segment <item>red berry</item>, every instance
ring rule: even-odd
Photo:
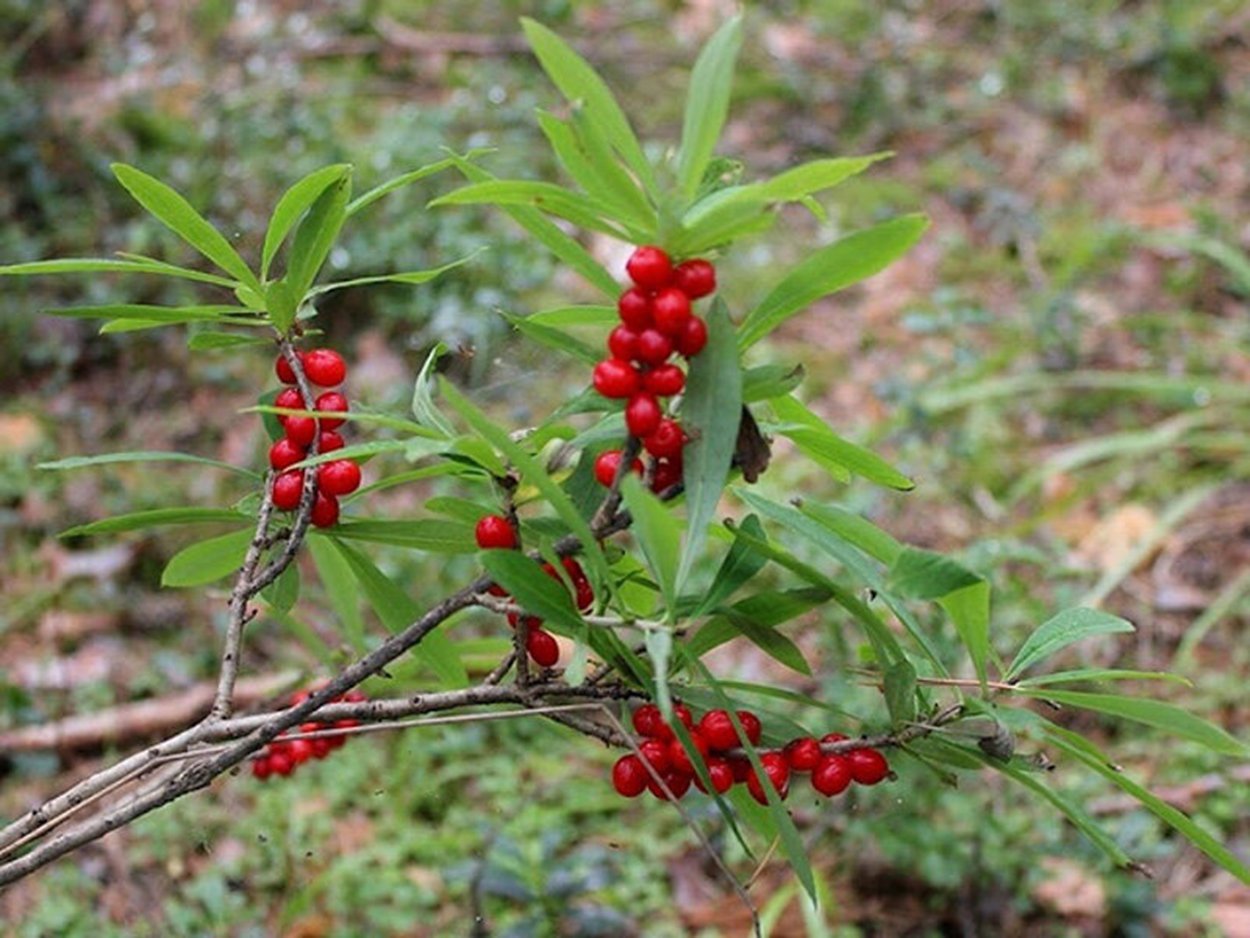
[[[655,432],[659,425],[663,415],[660,407],[655,397],[645,393],[639,393],[630,398],[625,410],[625,420],[628,431],[634,437],[646,437]]]
[[[334,460],[320,466],[318,472],[318,487],[328,495],[335,496],[346,495],[356,490],[361,482],[361,469],[356,463],[349,460]]]
[[[690,298],[679,289],[670,287],[660,291],[652,300],[652,313],[656,329],[668,336],[675,338],[683,337],[687,321],[691,318]]]
[[[636,732],[642,737],[657,737],[663,724],[662,718],[658,707],[653,704],[644,704],[636,709],[632,716],[632,723]]]
[[[701,735],[708,743],[712,750],[727,750],[739,747],[739,740],[728,712],[722,709],[707,711],[699,722],[698,728]]]
[[[672,353],[673,349],[673,344],[670,338],[654,328],[648,328],[639,333],[636,345],[636,358],[645,364],[656,366],[664,364]]]
[[[663,780],[670,790],[674,799],[681,799],[689,789],[692,777],[687,774],[671,771],[665,773],[661,773]],[[669,800],[669,796],[660,787],[654,779],[649,779],[648,788],[655,797],[661,800]]]
[[[595,366],[592,376],[594,388],[603,396],[609,398],[627,398],[637,391],[639,383],[639,375],[632,365],[618,359],[605,359]]]
[[[888,777],[890,773],[888,762],[880,752],[871,748],[852,750],[845,754],[849,763],[852,776],[857,783],[865,785],[874,785]]]
[[[312,753],[314,757],[320,759],[325,757],[333,748],[330,741],[331,737],[316,737],[307,740],[312,747]],[[306,734],[317,733],[326,728],[322,724],[315,722],[308,722],[300,725],[299,732]]]
[[[845,741],[849,738],[846,735],[834,732],[824,735],[820,741],[823,744],[830,744]]]
[[[266,754],[256,758],[252,761],[251,770],[254,777],[262,781],[268,778],[272,772],[271,762]]]
[[[623,293],[618,301],[618,314],[624,326],[638,333],[652,325],[651,301],[650,296],[645,292],[637,288],[630,288]]]
[[[282,383],[292,385],[296,384],[296,377],[287,359],[280,353],[275,360],[275,374]],[[303,363],[304,353],[297,351],[294,355]]]
[[[285,437],[298,446],[305,449],[311,444],[317,433],[317,427],[315,418],[305,416],[288,416],[285,421],[284,426]]]
[[[736,783],[746,782],[751,775],[752,771],[752,767],[750,762],[747,758],[741,757],[730,757],[728,761],[733,774],[733,778]]]
[[[813,737],[802,737],[793,740],[784,747],[784,754],[792,771],[799,772],[809,772],[816,768],[824,756],[820,748],[820,743]]]
[[[295,767],[295,762],[285,750],[271,751],[267,758],[272,772],[277,775],[286,776],[290,775]]]
[[[848,759],[840,755],[824,756],[812,772],[811,781],[813,788],[821,794],[827,797],[833,797],[846,790],[852,780],[852,770]]]
[[[768,782],[782,800],[787,796],[790,776],[790,769],[787,761],[781,753],[769,752],[760,755],[760,761]],[[762,783],[757,773],[752,772],[747,779],[748,790],[758,803],[768,804],[768,799]]]
[[[507,518],[501,515],[488,515],[481,518],[477,523],[475,529],[475,536],[478,547],[482,549],[512,549],[518,547],[518,538],[515,530]]]
[[[346,413],[350,409],[346,397],[339,392],[333,391],[327,391],[316,399],[313,410],[327,412]],[[326,430],[333,430],[342,425],[345,421],[340,418],[321,418],[321,429]]]
[[[636,356],[639,333],[624,324],[613,329],[608,338],[607,344],[612,357],[624,361],[632,361]]]
[[[318,453],[321,454],[344,448],[345,442],[343,438],[337,431],[327,430],[320,433],[318,440]]]
[[[289,744],[289,754],[296,765],[309,761],[314,755],[314,748],[311,740],[303,739],[292,740]]]
[[[679,393],[684,389],[685,375],[681,368],[674,364],[661,364],[642,375],[643,390],[661,397],[671,396]]]
[[[685,443],[685,435],[680,425],[675,421],[669,418],[663,418],[653,433],[643,438],[643,445],[647,452],[658,458],[673,458],[679,456]]]
[[[534,628],[529,631],[526,637],[526,649],[532,659],[541,667],[548,668],[555,666],[558,662],[560,653],[557,641],[550,633],[540,629]]]
[[[342,700],[346,702],[363,702],[368,699],[367,694],[363,691],[359,689],[353,689],[348,691],[342,696]]]
[[[614,449],[601,453],[596,459],[594,465],[594,472],[597,481],[606,487],[611,485],[622,457],[622,450]],[[643,474],[643,466],[641,460],[635,458],[631,468],[638,476]]]
[[[613,785],[618,794],[628,798],[637,797],[646,789],[649,775],[645,767],[636,755],[629,754],[617,760],[612,769],[612,779]]]
[[[276,477],[274,481],[272,495],[274,506],[280,510],[291,511],[298,507],[301,498],[304,481],[304,474],[302,470],[284,472]]]
[[[337,523],[339,516],[339,504],[337,498],[318,490],[312,509],[310,519],[312,524],[318,527],[329,527]]]
[[[657,772],[662,774],[670,769],[671,765],[668,742],[657,739],[647,739],[640,744],[639,749],[642,758]]]
[[[739,710],[736,714],[748,739],[752,745],[758,745],[762,736],[762,726],[760,721],[756,715],[749,711]]]
[[[682,743],[680,739],[674,738],[669,745],[670,762],[674,769],[685,774],[691,774],[695,772],[690,754]],[[701,761],[705,761],[709,751],[708,743],[698,732],[691,732],[691,741],[695,750],[700,755]]]
[[[704,762],[714,791],[723,794],[731,788],[735,781],[733,768],[728,760],[718,757],[710,757]],[[696,774],[693,781],[700,791],[707,792],[700,778]]]
[[[593,590],[588,580],[574,580],[576,592],[575,597],[575,602],[578,609],[583,612],[589,611],[594,606],[595,598]]]
[[[680,462],[676,460],[661,459],[656,461],[652,484],[652,490],[657,493],[661,493],[684,480]]]
[[[284,436],[273,443],[269,451],[269,461],[272,468],[278,472],[286,469],[305,458],[306,453],[304,449]]]
[[[282,408],[304,410],[303,398],[297,388],[290,387],[282,389],[274,399],[274,406]],[[277,418],[280,424],[285,425],[285,422],[289,419],[287,415],[278,414]]]
[[[320,348],[308,351],[303,358],[304,369],[309,381],[319,386],[328,388],[337,386],[342,383],[346,375],[346,365],[341,355],[335,350]]]
[[[633,253],[626,263],[626,271],[635,284],[642,288],[654,290],[666,286],[673,274],[673,270],[670,258],[664,250],[655,246],[639,246]]]
[[[689,731],[694,731],[694,723],[692,713],[687,705],[680,703],[676,703],[673,709],[674,715],[685,727]]]
[[[674,271],[673,284],[687,294],[691,300],[699,299],[714,292],[716,288],[716,274],[713,265],[708,261],[701,259],[692,259],[677,265]]]
[[[681,334],[676,337],[675,343],[677,351],[686,358],[690,358],[699,354],[706,345],[708,336],[706,322],[698,316],[692,315],[685,321]]]

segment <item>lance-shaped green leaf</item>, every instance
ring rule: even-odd
[[[331,181],[309,207],[296,228],[289,254],[286,273],[283,279],[298,305],[311,286],[337,238],[346,217],[346,206],[350,195],[351,181],[350,172]],[[292,323],[284,321],[274,323],[279,330],[285,332]]]
[[[70,273],[146,273],[233,288],[237,286],[237,281],[216,275],[146,258],[119,259],[99,258],[65,258],[30,262],[0,266],[0,276],[27,275],[56,275]]]
[[[207,221],[177,192],[166,184],[135,168],[121,163],[113,163],[111,169],[121,185],[151,214],[202,254],[240,282],[260,293],[260,283],[255,275],[221,233]]]
[[[682,194],[688,200],[695,195],[719,139],[728,111],[735,62],[742,42],[741,15],[733,17],[720,27],[702,49],[693,68],[686,101],[681,142],[677,163],[677,175]]]
[[[1168,672],[1134,670],[1128,669],[1082,668],[1066,671],[1056,672],[1023,679],[1018,682],[1019,686],[1035,688],[1058,684],[1083,683],[1098,683],[1125,680],[1158,680],[1192,687],[1193,683],[1183,676]]]
[[[632,179],[621,167],[612,153],[606,151],[593,156],[588,152],[587,141],[575,131],[574,125],[540,109],[538,116],[540,127],[564,168],[585,193],[595,199],[640,230],[654,227],[654,215]]]
[[[342,628],[343,636],[358,655],[364,654],[368,647],[365,624],[360,607],[360,595],[356,578],[339,542],[331,538],[313,537],[306,541],[327,598]],[[290,569],[295,569],[296,565],[292,564]]]
[[[204,321],[214,322],[223,320],[231,315],[246,312],[237,306],[225,305],[194,305],[179,307],[169,307],[145,304],[111,304],[107,305],[66,307],[45,310],[45,314],[66,318],[82,318],[131,319],[154,323],[182,323]]]
[[[893,564],[904,548],[902,544],[886,532],[860,516],[835,506],[804,501],[800,508],[802,512],[826,527],[835,534],[884,564]]]
[[[542,345],[568,355],[585,363],[593,365],[603,357],[602,351],[597,349],[559,329],[536,322],[530,317],[505,314],[504,318],[521,334]]]
[[[583,633],[586,627],[574,607],[569,592],[562,582],[541,572],[537,561],[516,550],[487,550],[480,553],[482,565],[494,581],[510,593],[517,604],[528,613],[576,635]]]
[[[38,463],[36,468],[48,470],[72,470],[100,465],[134,462],[180,462],[191,463],[234,472],[253,479],[260,479],[260,474],[225,462],[178,452],[150,451],[131,451],[87,456],[76,456],[50,462]]]
[[[281,196],[274,209],[266,233],[262,249],[261,280],[266,279],[273,259],[287,235],[300,216],[304,214],[329,185],[346,177],[352,171],[349,164],[335,164],[314,171],[295,183]]]
[[[989,622],[990,586],[981,576],[942,554],[906,546],[896,557],[891,565],[887,580],[887,588],[900,596],[922,600],[936,600],[949,615],[974,664],[979,678],[984,682],[986,678],[986,662],[989,652]]]
[[[805,377],[805,371],[802,365],[774,364],[766,364],[746,369],[743,373],[742,402],[747,404],[763,400],[769,400],[789,394],[801,384]]]
[[[211,331],[193,333],[187,340],[187,348],[192,351],[207,351],[262,345],[272,348],[272,338],[265,338],[234,333]]]
[[[718,297],[708,315],[708,342],[703,351],[691,361],[681,412],[684,429],[691,438],[683,453],[683,470],[688,518],[684,542],[675,580],[675,590],[680,593],[706,544],[707,527],[713,518],[727,479],[736,446],[741,412],[742,376],[733,329],[725,304]]]
[[[702,600],[691,613],[691,618],[696,618],[724,602],[737,590],[757,574],[767,562],[767,558],[754,551],[743,540],[735,539]],[[760,538],[765,537],[765,533],[756,515],[749,515],[741,521],[741,528]]]
[[[414,183],[429,176],[455,165],[455,161],[449,158],[445,158],[401,175],[385,182],[369,190],[350,202],[346,209],[346,215],[350,217],[386,195],[400,188]]]
[[[1071,644],[1096,635],[1134,632],[1134,626],[1127,620],[1101,610],[1083,607],[1077,607],[1061,611],[1038,627],[1022,645],[1004,676],[1004,680],[1011,681],[1029,667],[1047,658]]]
[[[805,455],[833,473],[841,481],[847,481],[851,473],[877,484],[904,491],[914,488],[914,482],[876,454],[844,439],[832,431],[823,420],[792,396],[779,396],[770,401],[770,405],[782,424],[772,428],[776,432],[791,439]]]
[[[533,313],[527,317],[528,321],[554,328],[560,328],[574,326],[605,326],[619,324],[619,317],[616,307],[601,305],[585,305],[560,307]]]
[[[786,276],[745,319],[739,330],[739,344],[742,349],[748,348],[773,331],[783,322],[816,300],[876,274],[912,246],[928,226],[928,219],[921,215],[907,215],[855,233],[813,253]]]
[[[917,683],[917,674],[913,665],[904,658],[887,667],[883,673],[884,695],[892,724],[898,728],[916,719],[917,705],[916,697]]]
[[[261,595],[275,613],[282,614],[287,614],[297,603],[301,587],[301,583],[298,565],[293,563],[287,566],[274,582],[263,589]]]
[[[393,520],[364,520],[344,521],[334,526],[332,532],[335,537],[384,544],[433,553],[461,554],[473,552],[477,549],[472,526],[458,521],[425,518],[421,519]],[[314,535],[320,534],[319,530],[313,530]]]
[[[319,285],[309,290],[307,294],[310,298],[320,296],[330,292],[360,286],[382,283],[396,283],[410,285],[419,285],[432,281],[446,272],[463,265],[482,253],[484,247],[466,256],[435,268],[398,272],[385,274],[365,276],[344,281],[335,281]]]
[[[161,581],[163,587],[187,587],[204,585],[234,573],[240,568],[253,535],[253,531],[245,529],[218,536],[191,545],[174,555],[164,569]]]
[[[59,537],[70,537],[120,533],[137,530],[146,530],[154,527],[206,523],[250,524],[253,520],[250,516],[238,511],[203,507],[182,507],[147,510],[120,515],[72,527],[60,533]]]
[[[702,625],[685,646],[689,653],[698,657],[740,635],[746,638],[783,664],[801,673],[810,674],[810,670],[800,650],[788,638],[776,631],[777,627],[826,602],[831,593],[816,586],[792,590],[766,590],[744,599],[728,607],[717,609],[715,615]]]
[[[632,474],[627,474],[621,485],[621,493],[633,520],[633,531],[641,546],[652,574],[659,586],[670,621],[677,605],[676,576],[680,544],[680,532],[678,524],[662,501],[645,488],[640,480]]]
[[[622,228],[612,220],[613,213],[610,207],[590,196],[580,194],[551,183],[523,180],[496,180],[478,183],[473,183],[433,200],[430,206],[483,204],[505,206],[529,206],[567,220],[587,230],[597,231],[624,241],[633,240],[637,232],[631,227]]]
[[[437,362],[447,351],[446,346],[439,341],[429,353],[415,380],[411,408],[415,421],[450,440],[455,436],[455,429],[434,403],[432,391],[433,383],[433,370]]]

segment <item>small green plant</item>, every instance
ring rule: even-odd
[[[181,453],[118,453],[49,463],[61,470],[133,460],[192,462],[240,476],[240,497],[230,508],[171,507],[107,518],[73,529],[75,535],[117,534],[163,525],[214,524],[230,528],[177,553],[163,572],[167,587],[199,587],[233,576],[216,699],[208,718],[101,771],[0,830],[0,884],[10,882],[251,760],[255,776],[282,775],[360,724],[408,724],[416,717],[479,706],[472,719],[540,715],[623,750],[610,775],[617,793],[671,801],[712,849],[681,802],[693,786],[707,797],[749,858],[774,841],[813,901],[822,891],[785,800],[802,774],[823,798],[916,769],[944,782],[995,770],[1055,809],[1121,868],[1141,868],[1048,773],[1056,762],[1086,770],[1132,796],[1224,868],[1250,883],[1250,871],[1217,839],[1121,771],[1095,743],[1028,705],[1035,701],[1108,715],[1244,758],[1246,744],[1168,702],[1110,692],[1116,681],[1169,678],[1128,669],[1042,670],[1055,653],[1089,637],[1132,631],[1128,621],[1093,608],[1064,609],[1035,628],[1008,661],[993,649],[990,582],[949,556],[907,545],[843,506],[765,494],[771,438],[782,437],[838,484],[860,480],[902,492],[914,483],[880,456],[841,437],[801,401],[802,367],[769,359],[760,342],[817,300],[878,273],[922,237],[928,220],[907,214],[814,247],[747,309],[714,264],[745,240],[763,235],[792,204],[822,215],[818,197],[889,154],[819,159],[758,181],[717,153],[743,28],[734,18],[713,35],[694,65],[679,147],[652,158],[609,89],[586,61],[546,27],[525,20],[525,36],[568,106],[537,118],[571,184],[494,178],[480,153],[453,154],[353,198],[351,167],[334,164],[300,179],[277,202],[254,267],[174,189],[128,165],[113,167],[118,180],[143,207],[214,265],[211,272],[141,257],[44,261],[0,267],[0,275],[131,273],[188,280],[217,291],[216,302],[178,307],[131,304],[55,309],[55,315],[105,319],[103,333],[191,325],[190,348],[201,354],[274,352],[280,388],[262,392],[253,410],[271,441],[265,473]],[[321,270],[343,226],[389,192],[448,170],[468,180],[432,205],[498,207],[598,293],[598,298],[510,319],[521,335],[586,365],[588,386],[536,426],[515,432],[434,373],[443,350],[436,347],[415,379],[410,416],[378,413],[334,390],[347,378],[347,362],[315,341],[319,297],[350,285],[424,283],[462,264],[319,284]],[[306,549],[356,657],[280,710],[236,715],[234,692],[247,628],[260,616],[282,620],[302,599],[294,559]],[[722,680],[704,660],[727,642],[749,642],[798,675],[813,669],[786,629],[808,611],[829,607],[823,623],[842,650],[845,676],[879,691],[870,710],[767,684]],[[442,557],[476,554],[477,570],[460,589],[424,609],[369,555],[370,543]],[[481,681],[470,680],[465,645],[441,626],[470,608],[499,613],[514,627],[505,653]],[[371,494],[438,476],[456,487],[414,518],[370,516]],[[433,677],[414,693],[356,699],[352,689],[413,654]],[[181,768],[61,833],[80,806],[166,762]],[[624,284],[567,227],[632,245]],[[358,610],[369,605],[391,636],[371,642]],[[405,456],[413,465],[360,482],[387,455]],[[339,425],[379,436],[347,445]],[[716,851],[711,853],[745,902],[751,899]]]

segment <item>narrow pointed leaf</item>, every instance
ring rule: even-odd
[[[621,227],[611,220],[613,215],[611,208],[592,197],[580,194],[551,183],[522,180],[497,180],[471,184],[433,200],[431,206],[483,204],[505,206],[528,206],[567,220],[587,230],[600,232],[622,240],[631,240],[631,230]]]
[[[446,346],[439,341],[429,353],[414,383],[414,387],[411,410],[416,421],[450,440],[455,437],[455,429],[434,403],[432,391],[433,383],[433,370],[439,360],[447,351]]]
[[[247,528],[195,543],[180,551],[172,557],[162,573],[161,584],[166,587],[185,587],[198,586],[213,582],[239,570],[254,533]]]
[[[352,170],[349,164],[335,164],[314,171],[295,183],[281,196],[274,209],[266,233],[262,249],[261,280],[266,279],[273,259],[288,234],[297,221],[326,189],[329,185],[344,178]]]
[[[1098,609],[1082,607],[1063,610],[1039,626],[1028,638],[1018,651],[1003,679],[1011,681],[1026,669],[1074,643],[1098,635],[1134,632],[1134,626],[1125,619]]]
[[[192,463],[230,471],[258,480],[260,475],[244,468],[220,461],[183,453],[155,451],[132,451],[88,456],[76,456],[50,462],[38,463],[36,468],[50,470],[71,470],[109,464],[135,462],[181,462]]]
[[[320,271],[346,218],[346,206],[350,194],[351,180],[349,172],[331,181],[310,206],[297,227],[289,253],[286,273],[283,279],[297,304],[301,301]],[[279,331],[290,327],[287,322]]]
[[[219,523],[243,525],[251,524],[254,520],[248,515],[234,510],[203,507],[181,507],[149,510],[120,515],[72,527],[60,533],[59,537],[72,537],[119,533],[165,526],[206,523]]]
[[[350,217],[386,195],[400,188],[414,183],[454,165],[455,161],[449,158],[445,158],[396,177],[369,190],[350,202],[346,208],[346,216]]]
[[[676,520],[661,501],[644,487],[641,481],[631,473],[626,476],[621,486],[624,501],[632,516],[634,533],[640,543],[649,567],[659,586],[666,612],[671,616],[676,604],[676,575],[680,545],[680,532]]]
[[[487,550],[480,553],[481,564],[492,578],[512,595],[516,603],[527,612],[577,635],[585,631],[586,627],[574,607],[568,591],[562,582],[543,573],[537,561],[516,550]]]
[[[458,521],[424,518],[403,520],[366,520],[344,521],[334,527],[332,533],[337,538],[366,541],[433,553],[462,554],[472,553],[477,549],[472,526]]]
[[[237,286],[237,281],[219,276],[150,259],[123,259],[85,258],[81,259],[54,259],[0,266],[0,276],[13,275],[56,275],[70,273],[146,273],[211,284],[231,288]]]
[[[356,578],[339,542],[330,537],[313,537],[306,541],[326,596],[342,629],[343,636],[358,656],[364,654],[368,648],[365,624],[360,607],[360,595]]]
[[[677,164],[678,183],[685,198],[690,199],[695,195],[719,139],[727,115],[735,64],[742,40],[742,21],[740,15],[733,17],[717,30],[702,49],[693,68],[686,100],[681,143]]]
[[[329,282],[312,288],[308,291],[308,297],[317,297],[333,291],[355,287],[380,283],[396,283],[410,285],[419,285],[432,281],[446,272],[463,265],[479,255],[484,248],[463,257],[435,268],[366,276],[344,281]]]
[[[803,453],[823,466],[834,470],[837,477],[845,478],[847,473],[858,475],[867,480],[897,490],[906,491],[914,488],[914,482],[876,454],[839,436],[819,417],[793,396],[782,396],[771,400],[770,405],[783,424],[773,429],[778,433],[791,439]]]
[[[752,578],[766,565],[768,559],[754,551],[743,540],[734,540],[727,555],[718,570],[709,589],[690,617],[695,618],[718,606]],[[761,538],[765,536],[756,515],[749,515],[740,522],[743,529]]]

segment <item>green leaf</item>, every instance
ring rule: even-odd
[[[238,347],[263,345],[272,347],[272,339],[225,332],[209,331],[193,333],[187,340],[187,348],[192,351],[207,351]]]
[[[875,163],[893,156],[892,152],[885,151],[863,156],[830,158],[807,162],[785,171],[758,185],[759,196],[765,201],[782,202],[799,201],[817,192],[831,188],[852,177],[861,173]]]
[[[623,241],[633,240],[631,231],[622,228],[612,221],[613,212],[610,207],[591,197],[574,192],[552,183],[523,180],[495,180],[471,184],[433,200],[430,206],[483,204],[505,206],[528,206],[565,219],[585,229],[600,232]]]
[[[718,606],[759,572],[767,562],[767,558],[754,551],[743,540],[735,539],[731,545],[729,552],[718,569],[711,585],[690,617],[695,618]],[[756,515],[749,515],[741,521],[741,528],[760,538],[766,537]]]
[[[434,403],[431,389],[433,385],[432,373],[437,361],[447,352],[446,346],[438,341],[428,354],[424,363],[415,380],[411,408],[415,420],[420,424],[438,433],[447,439],[452,439],[455,435],[455,429]]]
[[[936,600],[970,586],[983,582],[983,578],[950,558],[935,552],[909,546],[903,548],[891,565],[888,578],[888,588],[904,597],[923,600]]]
[[[845,472],[858,475],[869,481],[894,489],[906,491],[914,488],[915,483],[873,452],[848,441],[834,433],[821,418],[792,396],[780,396],[770,401],[770,405],[783,424],[774,428],[776,432],[793,440],[800,450],[825,468],[834,470],[836,476],[845,479]]]
[[[805,501],[799,507],[802,512],[826,527],[839,537],[885,564],[893,564],[904,549],[903,545],[889,534],[862,517],[835,506],[818,504]]]
[[[253,518],[235,510],[200,507],[181,507],[148,510],[120,515],[72,527],[60,533],[59,537],[69,537],[119,533],[162,526],[207,523],[251,524]]]
[[[767,400],[787,395],[801,384],[805,377],[805,371],[802,365],[767,364],[745,369],[742,378],[742,403],[747,404]]]
[[[1201,744],[1215,752],[1240,757],[1250,754],[1250,747],[1221,728],[1174,705],[1160,701],[1114,695],[1042,688],[1038,689],[1018,686],[1016,693],[1078,708],[1107,714],[1154,727]]]
[[[707,530],[723,492],[736,446],[741,412],[741,388],[742,378],[734,332],[725,304],[718,297],[707,316],[708,342],[702,353],[691,361],[681,408],[682,423],[692,438],[682,456],[688,520],[674,587],[676,593],[682,590],[696,561],[701,557],[706,540]]]
[[[394,178],[367,191],[347,205],[345,215],[350,217],[369,205],[393,191],[421,180],[456,164],[454,159],[445,158]]]
[[[538,562],[517,550],[487,550],[480,553],[482,565],[493,580],[509,592],[517,604],[527,612],[577,635],[585,631],[586,627],[575,609],[568,591],[561,581],[546,575],[540,570]]]
[[[622,481],[621,492],[626,506],[631,514],[633,522],[632,529],[641,546],[651,572],[659,586],[668,620],[672,621],[677,600],[676,575],[680,546],[680,532],[678,524],[663,502],[650,492],[636,476],[631,473]]]
[[[45,314],[65,318],[104,318],[137,319],[155,323],[182,323],[198,321],[219,321],[231,315],[246,312],[236,305],[195,305],[180,307],[170,307],[142,304],[111,304],[109,305],[66,307],[45,310]]]
[[[405,520],[366,520],[344,521],[335,526],[332,531],[334,537],[384,544],[433,553],[456,554],[473,553],[477,548],[472,526],[462,522],[440,519],[409,519]],[[314,529],[314,535],[322,532]]]
[[[261,280],[266,279],[273,259],[287,235],[298,219],[332,183],[343,180],[352,170],[349,164],[335,164],[313,171],[294,184],[281,196],[274,209],[266,233],[262,249]]]
[[[225,577],[239,570],[253,535],[251,529],[244,529],[197,542],[180,551],[171,558],[163,571],[161,585],[167,587],[187,587],[204,585]]]
[[[444,273],[467,263],[483,252],[482,248],[466,256],[435,268],[366,276],[343,281],[335,281],[319,285],[309,290],[307,296],[312,298],[337,290],[380,283],[397,283],[409,285],[418,285],[432,281]]]
[[[353,546],[330,538],[352,572],[366,601],[389,631],[400,632],[420,617],[422,610],[397,584],[383,573],[364,553]],[[455,644],[442,632],[436,629],[427,633],[419,644],[412,649],[414,655],[428,664],[444,684],[457,688],[468,686],[469,680]],[[341,528],[335,527],[336,533],[341,533]]]
[[[522,18],[522,25],[530,45],[546,74],[570,103],[581,104],[587,115],[651,194],[655,194],[654,173],[626,117],[607,86],[591,66],[563,40],[548,28],[529,18]]]
[[[916,695],[917,683],[917,674],[913,665],[904,658],[888,666],[883,673],[884,694],[892,725],[898,727],[915,720],[917,709]]]
[[[991,587],[989,583],[982,581],[947,594],[939,599],[938,603],[950,617],[975,666],[978,677],[982,682],[983,688],[987,677],[986,663],[989,653],[989,626]]]
[[[603,350],[598,350],[560,330],[533,321],[532,317],[518,316],[504,314],[504,318],[521,334],[547,347],[571,356],[585,363],[593,365],[603,358]]]
[[[1051,673],[1023,679],[1017,683],[1022,687],[1040,687],[1055,684],[1086,682],[1094,683],[1121,680],[1160,680],[1189,686],[1193,686],[1191,681],[1179,675],[1167,672],[1098,668],[1083,668],[1073,670]]]
[[[673,644],[672,633],[663,629],[653,629],[644,633],[644,645],[653,670],[654,696],[657,704],[665,716],[666,722],[672,722],[672,701],[668,678]]]
[[[742,42],[741,15],[736,15],[722,25],[701,50],[693,69],[686,101],[681,142],[677,163],[677,176],[682,194],[688,201],[695,195],[720,136],[727,115],[735,63]]]
[[[876,274],[912,246],[928,226],[928,220],[923,215],[907,215],[855,233],[813,253],[785,277],[746,318],[739,329],[739,346],[745,350],[773,331],[783,322],[816,300]]]
[[[259,292],[260,282],[227,240],[178,193],[166,184],[133,167],[115,162],[111,167],[116,178],[144,209],[206,257],[242,283]]]
[[[360,596],[355,575],[340,542],[331,537],[323,538],[308,538],[307,544],[327,598],[338,620],[342,626],[344,636],[358,655],[364,655],[368,647],[364,620],[359,607]]]
[[[534,313],[526,317],[527,321],[554,328],[574,326],[606,326],[619,324],[619,319],[616,307],[599,305],[584,305],[560,307]]]
[[[1049,657],[1064,648],[1076,642],[1096,635],[1133,632],[1135,627],[1125,619],[1097,609],[1078,607],[1060,611],[1032,632],[1019,650],[1003,678],[1009,682],[1029,667]]]
[[[623,171],[611,153],[604,153],[602,159],[595,159],[587,150],[586,143],[574,130],[572,125],[547,112],[538,110],[538,119],[541,128],[562,166],[585,193],[611,209],[633,226],[643,228],[654,223],[645,200],[628,174]]]
[[[319,272],[335,241],[346,217],[346,208],[351,186],[351,176],[349,172],[331,181],[311,205],[297,227],[289,254],[286,273],[284,279],[297,302],[301,301]],[[285,332],[291,323],[279,324],[279,331]]]
[[[134,462],[186,462],[234,472],[258,480],[262,477],[257,473],[228,463],[184,453],[155,451],[132,451],[86,456],[76,456],[50,462],[38,463],[36,468],[48,470],[71,470],[107,464]]]
[[[206,283],[231,288],[237,286],[237,281],[211,274],[151,259],[106,259],[88,258],[80,259],[69,258],[47,260],[0,266],[0,276],[13,275],[56,275],[70,273],[147,273]]]
[[[828,600],[830,592],[814,587],[783,591],[768,590],[749,597],[730,607],[717,610],[717,614],[705,623],[686,644],[687,651],[697,657],[741,635],[781,663],[797,672],[810,675],[810,669],[802,653],[794,643],[776,630],[777,626],[791,620]]]
[[[265,587],[261,594],[274,612],[283,614],[289,613],[298,600],[301,584],[298,564],[292,563],[287,566],[274,582]]]

